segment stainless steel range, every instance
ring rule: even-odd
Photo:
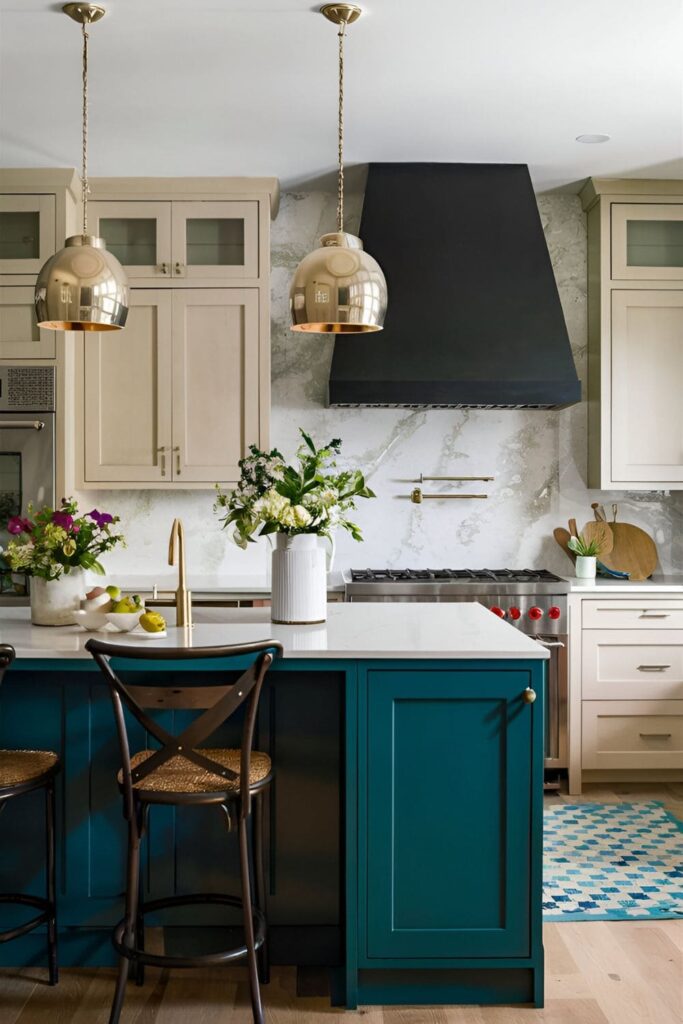
[[[556,786],[560,771],[567,768],[567,597],[570,588],[567,581],[546,570],[477,570],[461,569],[379,570],[363,569],[345,574],[345,596],[347,601],[362,602],[395,601],[450,602],[477,601],[514,627],[531,636],[550,650],[546,711],[545,765],[547,786]]]

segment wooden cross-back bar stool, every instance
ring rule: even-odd
[[[21,893],[0,893],[0,903],[31,907],[39,910],[38,914],[18,926],[0,931],[0,943],[8,942],[28,933],[43,923],[47,924],[47,943],[49,983],[54,986],[58,980],[55,859],[55,777],[62,766],[58,754],[51,751],[22,749],[16,750],[0,749],[0,812],[5,811],[13,798],[41,789],[45,792],[45,837],[46,893],[45,897]],[[10,644],[0,644],[0,684],[15,658],[15,650]],[[27,836],[21,836],[13,841],[27,841]],[[2,829],[3,837],[7,836],[9,829]]]
[[[144,965],[163,967],[197,967],[247,961],[254,1022],[264,1024],[259,979],[268,980],[263,852],[263,797],[273,777],[270,756],[252,749],[260,693],[266,674],[275,657],[282,653],[282,644],[272,640],[242,645],[194,648],[141,647],[91,639],[85,644],[109,683],[121,756],[118,784],[123,796],[124,816],[128,824],[127,876],[124,917],[114,929],[112,942],[121,957],[109,1024],[118,1024],[131,962],[135,965],[137,984],[142,983]],[[192,805],[216,805],[239,834],[241,895],[198,893],[144,901],[140,881],[140,845],[146,831],[149,808],[151,804]],[[231,906],[243,910],[244,945],[217,953],[181,957],[147,952],[144,947],[144,914],[172,907],[206,903]],[[227,673],[237,658],[254,659],[236,681],[228,683],[214,670],[198,685],[169,684],[162,671],[146,674],[144,686],[123,682],[112,667],[110,659],[144,661],[210,660]],[[245,708],[240,749],[201,746],[244,704]],[[152,708],[201,711],[182,732],[171,734],[148,713]],[[158,749],[131,752],[124,710],[160,743]],[[254,803],[253,865],[249,853],[249,823]],[[251,900],[253,871],[256,905]]]

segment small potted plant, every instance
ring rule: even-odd
[[[35,625],[66,625],[74,622],[73,612],[78,609],[86,590],[86,571],[103,575],[105,571],[99,560],[99,556],[125,540],[115,529],[120,518],[94,509],[86,514],[80,514],[74,499],[63,499],[58,510],[45,506],[37,513],[29,503],[27,517],[13,516],[7,521],[7,530],[12,536],[3,554],[4,559],[13,571],[30,575],[31,619]]]
[[[265,453],[252,444],[249,456],[239,462],[241,477],[237,488],[227,495],[218,488],[215,510],[221,514],[223,526],[231,529],[232,539],[243,549],[261,535],[275,538],[272,562],[272,595],[271,616],[273,622],[296,624],[323,622],[326,618],[326,558],[320,542],[327,542],[334,551],[334,531],[338,528],[347,530],[355,540],[362,541],[361,529],[348,517],[354,512],[356,499],[376,496],[367,486],[360,469],[338,471],[335,460],[341,449],[341,440],[335,439],[318,449],[310,436],[301,429],[303,442],[297,451],[297,465],[287,465],[278,449]]]
[[[600,547],[598,541],[593,538],[588,540],[582,535],[571,537],[568,542],[568,547],[576,556],[575,574],[577,578],[584,579],[592,579],[596,577],[597,558],[600,553]]]

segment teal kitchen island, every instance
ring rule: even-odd
[[[272,638],[284,644],[284,655],[270,671],[261,701],[255,746],[271,753],[276,777],[266,817],[272,962],[330,967],[335,1004],[531,1003],[540,1007],[543,999],[543,953],[541,931],[544,648],[476,603],[330,604],[325,625],[273,626],[267,608],[226,610],[227,622],[170,630],[158,646],[206,646]],[[83,646],[89,635],[78,627],[32,628],[27,608],[0,610],[0,641],[13,644],[18,656],[0,692],[0,746],[49,748],[60,752],[65,764],[58,788],[58,905],[61,966],[114,964],[109,930],[122,914],[125,832],[116,780],[118,761],[113,715],[105,682]],[[218,814],[210,808],[152,809],[143,873],[148,898],[202,890],[237,891],[237,853]],[[5,809],[0,836],[0,889],[40,892],[44,874],[39,807],[30,794]],[[216,908],[191,907],[159,920],[167,950],[224,946],[227,923]],[[44,937],[36,932],[0,947],[0,965],[43,963]],[[198,681],[217,664],[201,661],[126,663],[136,673],[193,671]],[[235,722],[212,745],[235,745]],[[108,634],[109,639],[150,645],[127,634]]]

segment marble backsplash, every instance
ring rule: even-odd
[[[590,502],[618,503],[620,519],[641,525],[657,539],[662,572],[683,571],[681,532],[683,501],[678,492],[610,493],[586,489],[586,403],[559,412],[537,411],[335,409],[324,406],[333,342],[326,337],[290,333],[288,318],[288,287],[295,265],[334,222],[336,196],[323,192],[285,194],[272,234],[272,442],[287,455],[294,453],[300,424],[319,441],[341,436],[345,458],[362,467],[378,499],[361,502],[357,516],[366,540],[360,545],[345,534],[337,537],[337,567],[543,567],[566,574],[571,566],[552,538],[552,529],[574,515],[581,525],[592,516]],[[267,554],[265,541],[242,553],[219,528],[209,492],[118,491],[93,493],[84,499],[120,513],[129,546],[108,556],[107,567],[113,573],[159,573],[165,565],[171,520],[177,515],[184,520],[188,543],[188,565],[195,574],[264,574]],[[586,379],[586,227],[578,197],[567,195],[542,195],[538,202],[580,378]],[[418,474],[432,475],[492,475],[487,501],[410,503],[408,495]],[[358,195],[347,198],[347,228],[356,231],[362,198]]]

